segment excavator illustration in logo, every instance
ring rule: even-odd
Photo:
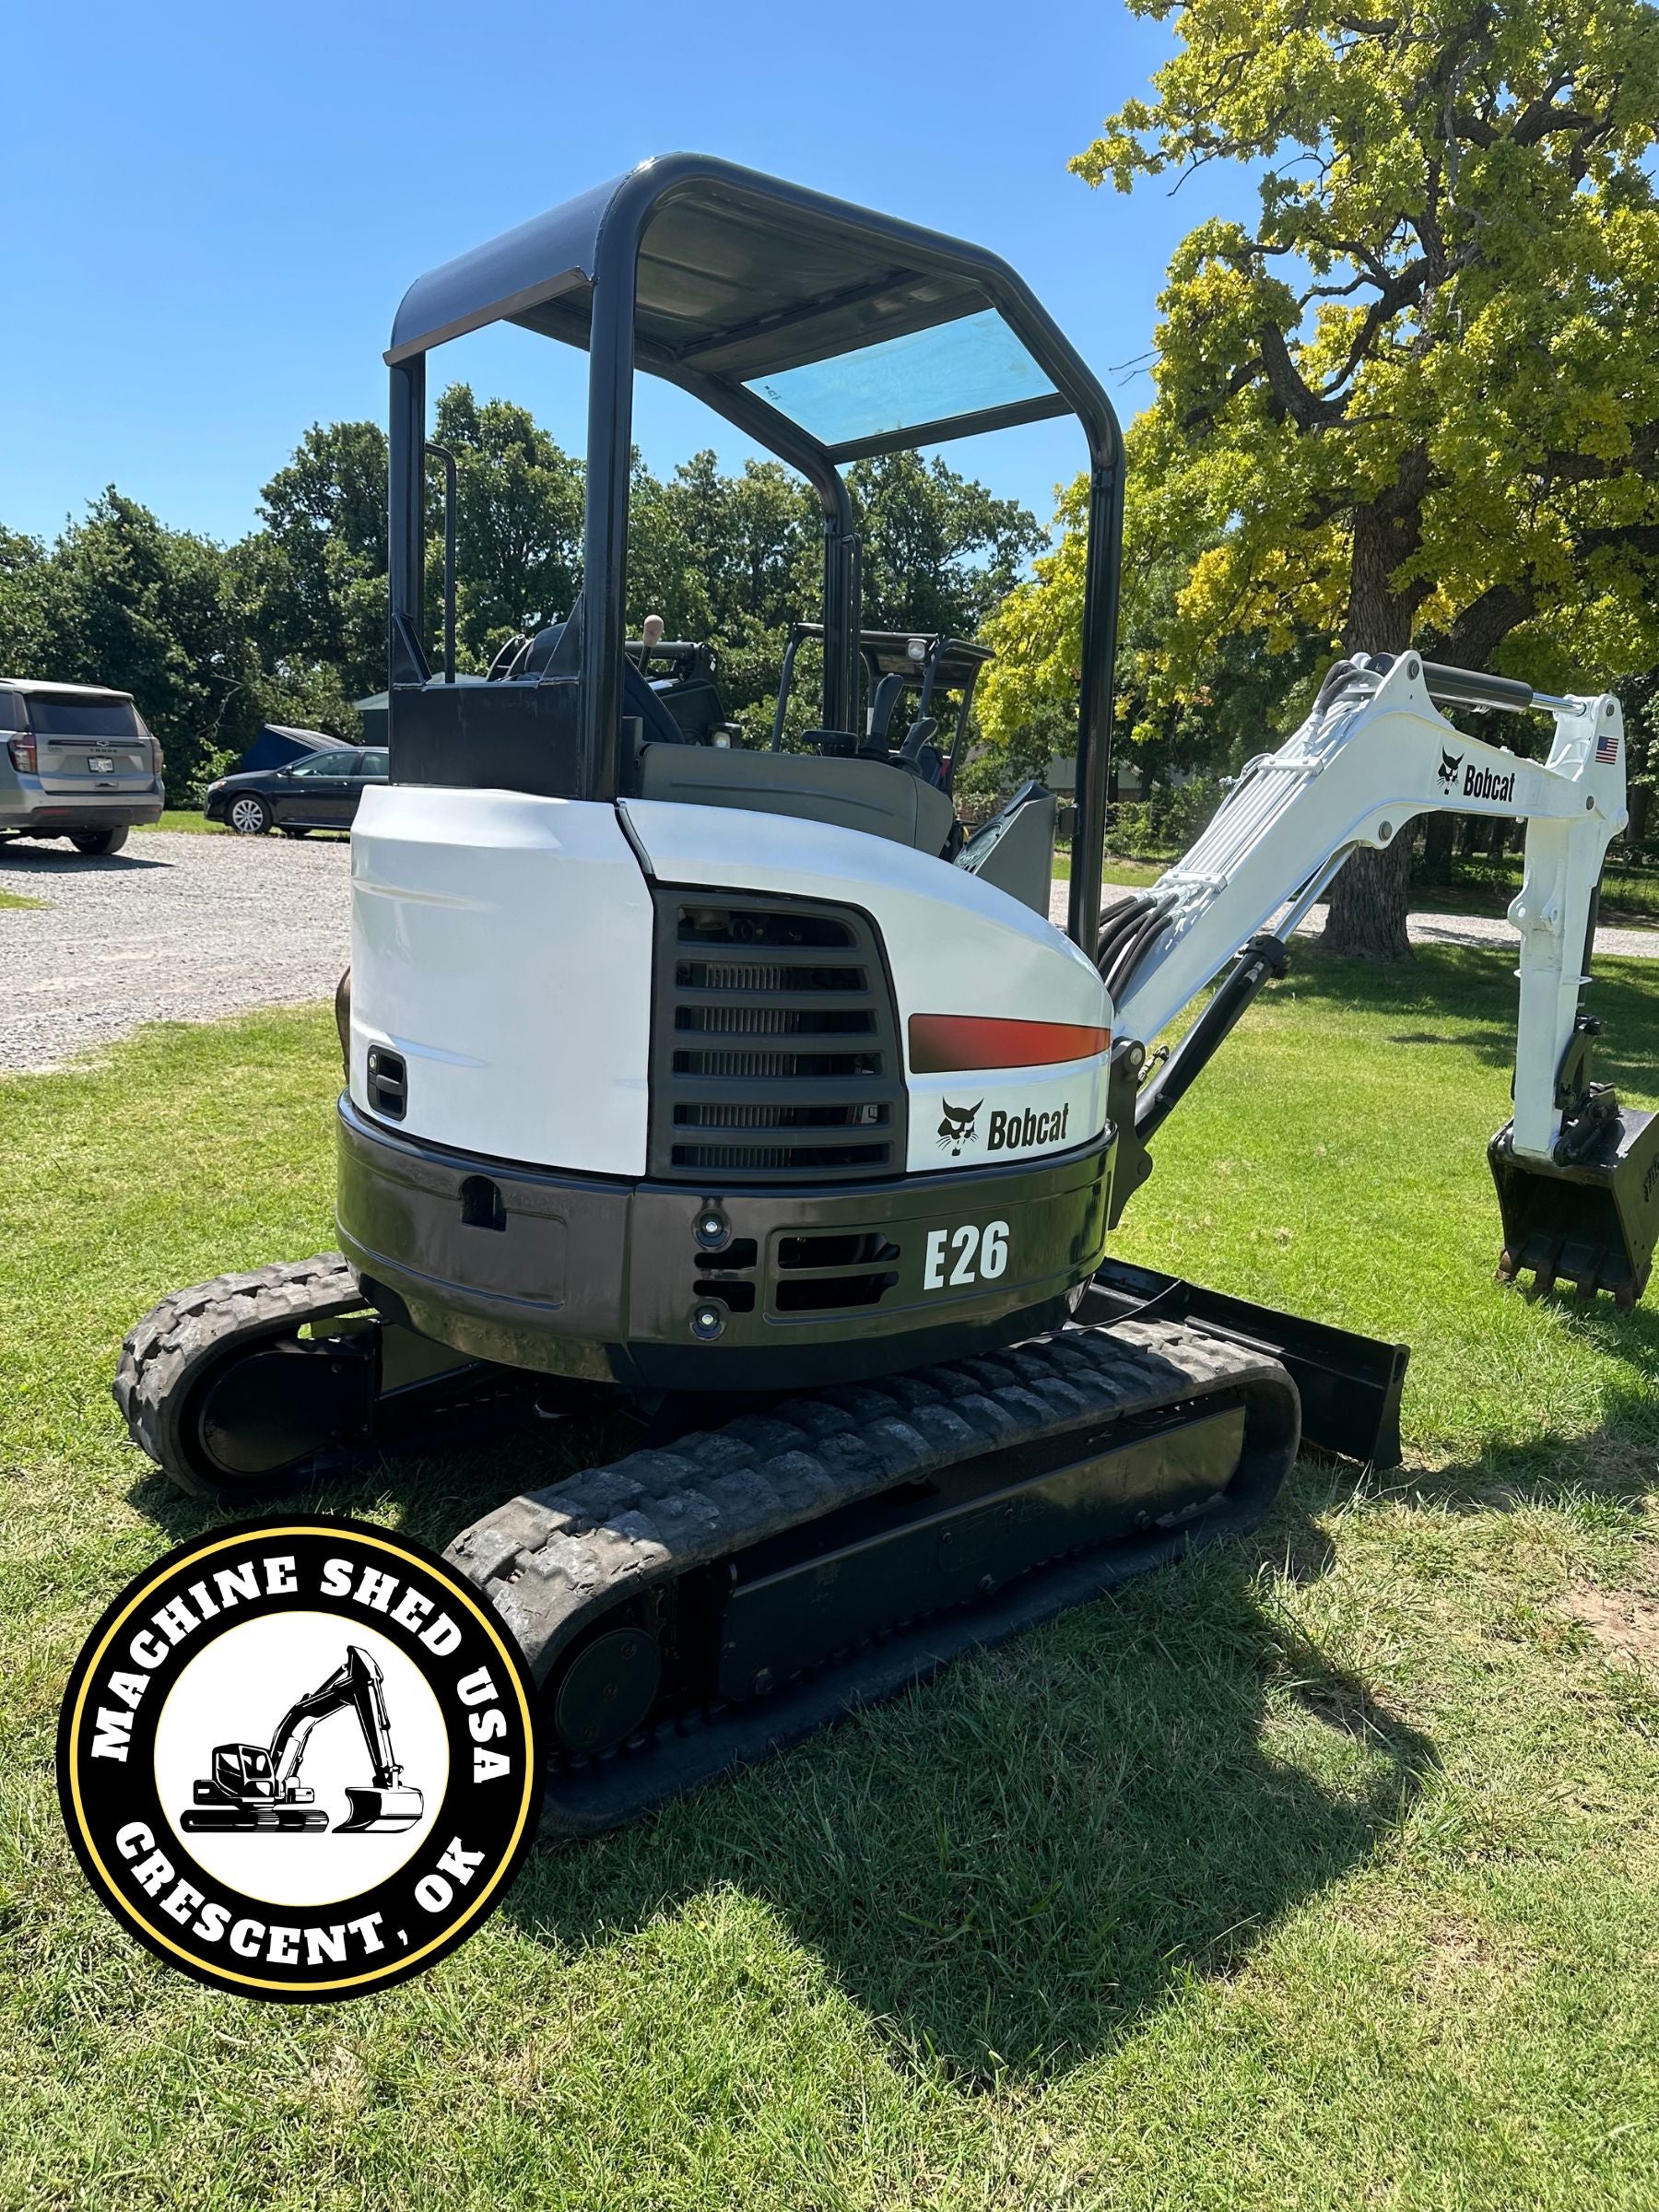
[[[297,1779],[311,1736],[321,1722],[344,1710],[355,1714],[371,1763],[372,1781],[370,1785],[347,1785],[348,1814],[334,1830],[340,1834],[392,1832],[414,1826],[425,1807],[421,1790],[404,1783],[402,1770],[394,1758],[381,1667],[362,1648],[349,1644],[342,1665],[317,1688],[298,1700],[280,1720],[268,1747],[244,1742],[223,1743],[212,1747],[209,1776],[194,1783],[193,1806],[179,1817],[182,1830],[192,1832],[314,1832],[328,1829],[327,1814],[315,1806],[314,1792]]]
[[[938,1143],[941,1149],[948,1149],[953,1158],[959,1156],[965,1144],[972,1139],[975,1130],[976,1117],[983,1103],[982,1100],[965,1109],[952,1106],[948,1100],[941,1100],[943,1116],[938,1126]]]

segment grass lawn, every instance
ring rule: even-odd
[[[1384,975],[1298,953],[1296,973],[1262,1002],[1170,1125],[1121,1245],[1125,1254],[1413,1344],[1406,1470],[1382,1479],[1309,1463],[1258,1539],[1143,1582],[622,1836],[539,1853],[488,1927],[421,1982],[338,2008],[254,2007],[173,1976],[122,1936],[73,1867],[51,1783],[56,1705],[75,1647],[122,1580],[212,1517],[163,1487],[123,1442],[106,1386],[124,1329],[162,1291],[218,1271],[328,1245],[335,1046],[326,1007],[147,1032],[86,1068],[0,1083],[8,1128],[0,1195],[0,2206],[655,2208],[1265,2207],[1651,2208],[1659,2164],[1659,1679],[1609,1653],[1580,1618],[1659,1624],[1659,1303],[1627,1316],[1499,1291],[1484,1141],[1505,1112],[1513,989],[1504,954],[1435,949]],[[540,1431],[506,1458],[432,1462],[333,1492],[332,1502],[441,1541],[508,1488],[605,1446],[593,1431],[572,1443]],[[1618,1077],[1652,1101],[1659,1060],[1659,993],[1641,963],[1604,962],[1596,994]]]
[[[1162,860],[1146,861],[1122,857],[1108,853],[1104,860],[1103,877],[1107,885],[1140,888],[1156,882],[1171,863]],[[1071,870],[1069,849],[1056,850],[1053,862],[1053,875],[1056,879],[1069,880]]]
[[[135,825],[134,834],[141,834],[157,830],[205,834],[229,834],[222,824],[209,822],[199,809],[169,807],[164,810],[159,819],[154,823]]]

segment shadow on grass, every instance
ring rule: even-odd
[[[563,1945],[602,1940],[722,1886],[765,1904],[909,2061],[938,2068],[969,2090],[1011,2076],[1041,2081],[1109,2047],[1194,1979],[1229,1975],[1277,1920],[1367,1856],[1395,1827],[1434,1759],[1433,1747],[1263,1608],[1253,1553],[1231,1547],[1158,1575],[951,1669],[935,1683],[828,1734],[799,1752],[673,1806],[653,1822],[592,1843],[554,1847],[533,1859],[505,1908],[525,1929]],[[1266,1546],[1318,1552],[1292,1514],[1281,1514]],[[1270,1700],[1284,1733],[1280,1756],[1267,1724]]]
[[[1515,1051],[1516,992],[1512,947],[1419,945],[1411,962],[1383,965],[1337,957],[1298,939],[1287,981],[1272,988],[1341,1014],[1367,1013],[1397,1019],[1400,1027],[1387,1041],[1394,1045],[1443,1044],[1464,1046],[1493,1067],[1512,1068]],[[1653,1096],[1659,1056],[1659,969],[1646,975],[1643,962],[1598,959],[1585,1005],[1607,1025],[1597,1043],[1597,1076],[1629,1088],[1634,1099]]]
[[[1433,1745],[1293,1629],[1273,1599],[1273,1577],[1311,1583],[1334,1565],[1333,1540],[1316,1518],[1372,1483],[1346,1467],[1303,1463],[1287,1497],[1253,1538],[1201,1555],[947,1669],[936,1680],[612,1836],[541,1849],[522,1873],[504,1910],[524,1931],[562,1951],[620,1941],[721,1891],[776,1920],[779,1940],[811,1953],[904,2065],[969,2093],[1010,2078],[1040,2084],[1111,2048],[1196,1983],[1230,1976],[1277,1923],[1369,1858],[1394,1834],[1437,1762]],[[627,1449],[633,1438],[599,1418],[477,1440],[465,1453],[388,1465],[315,1494],[322,1511],[361,1512],[397,1499],[403,1526],[438,1547],[504,1496]],[[1654,1393],[1634,1375],[1591,1438],[1552,1438],[1380,1486],[1410,1508],[1486,1511],[1583,1494],[1633,1498],[1651,1477],[1659,1426]],[[1571,1311],[1570,1324],[1650,1369],[1659,1350],[1659,1316]],[[709,2004],[737,2001],[752,1940],[740,1914],[708,1971]],[[133,1494],[177,1539],[220,1518],[152,1480]]]
[[[817,1954],[847,1997],[877,2023],[897,2055],[973,2090],[1003,2077],[1043,2080],[1112,2044],[1194,1979],[1228,1975],[1280,1917],[1368,1856],[1396,1826],[1435,1759],[1431,1745],[1299,1636],[1264,1601],[1264,1566],[1315,1580],[1332,1562],[1331,1544],[1296,1500],[1331,1494],[1331,1468],[1303,1468],[1298,1487],[1247,1544],[1222,1546],[947,1668],[936,1680],[830,1730],[794,1752],[707,1788],[616,1834],[538,1851],[503,1909],[536,1939],[575,1947],[623,1938],[712,1890],[728,1889],[774,1913],[787,1939]],[[391,1464],[312,1494],[317,1510],[351,1514],[397,1500],[403,1527],[438,1547],[504,1496],[629,1446],[614,1423],[589,1421],[561,1430],[534,1430],[441,1459]],[[152,1478],[131,1496],[176,1541],[230,1518]]]

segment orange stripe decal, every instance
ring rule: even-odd
[[[908,1024],[910,1066],[914,1074],[937,1074],[973,1070],[1051,1065],[1096,1056],[1108,1051],[1111,1032],[1103,1027],[997,1018],[913,1013]]]

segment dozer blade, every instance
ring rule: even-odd
[[[1499,1131],[1488,1149],[1502,1217],[1503,1244],[1496,1277],[1505,1282],[1530,1272],[1537,1292],[1547,1292],[1560,1281],[1571,1282],[1586,1300],[1604,1289],[1623,1308],[1633,1307],[1648,1282],[1655,1243],[1659,1243],[1659,1115],[1625,1108],[1607,1124],[1595,1147],[1577,1161],[1547,1163],[1519,1158],[1512,1149],[1512,1124]]]
[[[347,1793],[350,1807],[348,1818],[337,1824],[335,1833],[392,1832],[411,1827],[420,1819],[424,1807],[423,1794],[418,1789],[406,1787],[347,1786]]]

